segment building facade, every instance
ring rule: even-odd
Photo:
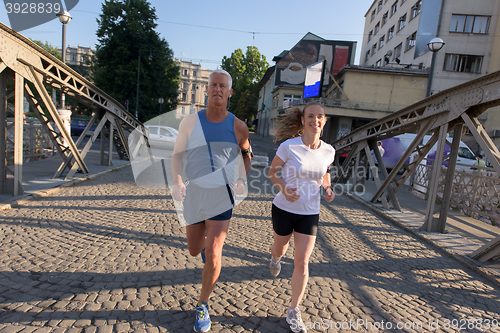
[[[400,68],[421,68],[431,72],[432,54],[427,48],[427,44],[433,37],[441,37],[445,43],[442,49],[434,54],[435,58],[430,83],[430,95],[439,92],[489,73],[500,70],[500,42],[499,38],[500,28],[498,21],[500,10],[500,0],[483,0],[479,1],[461,0],[375,0],[365,14],[364,38],[362,44],[360,64],[366,66]],[[483,114],[480,119],[487,132],[497,145],[500,145],[500,116],[497,116],[499,109],[495,108]],[[463,140],[477,153],[481,153],[474,139],[467,132]]]
[[[327,40],[308,32],[298,43],[289,50],[284,51],[273,59],[277,63],[268,69],[258,85],[259,92],[257,133],[264,136],[273,135],[278,118],[282,116],[288,107],[303,101],[303,94],[306,70],[308,66],[324,61],[326,72],[323,82],[324,88],[332,82],[332,77],[338,73],[344,66],[354,63],[356,47],[356,42],[346,41]]]
[[[74,66],[89,66],[91,58],[94,54],[94,51],[91,46],[85,47],[79,45],[76,47],[71,47],[69,44],[66,48],[66,61],[69,65]],[[62,48],[57,49],[62,55]]]
[[[261,83],[260,96],[263,103],[259,112],[259,126],[256,133],[264,136],[273,135],[280,117],[284,115],[287,109],[292,106],[297,105],[302,107],[312,101],[321,103],[324,107],[328,120],[322,138],[327,142],[332,143],[347,135],[355,129],[388,115],[425,98],[428,77],[428,73],[424,70],[416,69],[397,69],[347,65],[338,74],[335,81],[326,88],[322,98],[302,98],[302,90],[298,88],[276,86],[270,91],[270,84],[272,77]]]
[[[201,64],[194,64],[191,62],[181,60],[179,61],[179,65],[181,68],[180,85],[178,91],[179,92],[178,99],[178,106],[176,113],[177,118],[179,118],[192,113],[195,113],[207,107],[208,103],[208,97],[207,92],[208,80],[211,70],[203,69],[201,68]]]

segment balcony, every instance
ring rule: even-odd
[[[377,111],[394,112],[399,110],[407,106],[407,105],[384,104],[380,103],[375,103],[359,102],[348,100],[344,100],[324,98],[318,98],[314,99],[309,99],[305,100],[303,99],[291,101],[287,107],[282,105],[278,107],[278,115],[284,114],[289,107],[293,106],[297,106],[304,105],[311,102],[317,102],[321,104],[326,107],[335,107],[358,110]]]

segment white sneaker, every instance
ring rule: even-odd
[[[291,330],[296,333],[301,332],[307,333],[305,325],[302,320],[301,316],[301,312],[298,306],[296,308],[292,309],[288,309],[287,314],[286,322],[290,325]]]
[[[275,263],[273,261],[273,259],[271,259],[269,266],[271,276],[276,277],[278,276],[281,270],[281,264],[279,260],[277,263]]]

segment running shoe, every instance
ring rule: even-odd
[[[287,314],[286,322],[290,325],[291,330],[296,333],[301,332],[307,333],[305,325],[302,320],[301,316],[301,312],[298,306],[296,308],[292,309],[288,309]]]
[[[201,306],[199,305],[196,306],[196,318],[194,327],[194,331],[197,332],[207,332],[210,330],[211,326],[211,322],[209,314],[209,308],[207,304],[208,303],[203,302]]]
[[[279,260],[277,263],[274,262],[272,258],[271,259],[269,266],[271,276],[276,277],[278,276],[281,270],[281,264]]]

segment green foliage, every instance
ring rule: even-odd
[[[97,20],[98,24],[97,36],[99,43],[96,48],[91,75],[96,85],[121,103],[128,100],[130,112],[135,115],[139,60],[140,55],[140,70],[139,119],[145,121],[158,115],[159,106],[158,101],[160,97],[164,98],[163,108],[167,110],[175,109],[177,102],[177,91],[180,78],[180,68],[173,58],[173,53],[165,39],[161,38],[155,30],[157,17],[154,7],[146,0],[106,0],[102,6],[102,12]]]
[[[234,92],[230,102],[230,111],[243,121],[247,120],[247,125],[256,117],[257,111],[258,93],[256,90],[258,82],[264,75],[269,66],[264,55],[261,55],[257,48],[253,46],[248,46],[245,55],[241,49],[235,50],[229,58],[224,56],[222,60],[222,68],[231,74],[233,81],[232,87]]]
[[[36,40],[31,40],[35,43],[47,51],[51,54],[55,56],[57,59],[62,60],[62,58],[61,54],[57,49],[47,42],[44,43],[40,41]]]

